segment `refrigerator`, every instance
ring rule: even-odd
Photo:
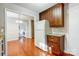
[[[51,33],[51,29],[48,21],[47,20],[44,20],[36,22],[35,27],[35,46],[45,51],[47,51],[47,34]]]

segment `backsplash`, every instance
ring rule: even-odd
[[[65,33],[65,32],[64,28],[50,28],[52,29],[52,33]]]

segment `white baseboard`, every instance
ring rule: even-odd
[[[13,39],[9,40],[5,40],[8,42],[9,41],[19,40],[17,39]]]
[[[68,53],[74,55],[72,52],[68,51],[64,51],[64,53]]]
[[[42,43],[35,43],[35,46],[45,51],[49,51],[47,49],[47,45]]]

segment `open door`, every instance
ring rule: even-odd
[[[32,32],[32,39],[34,39],[34,20],[31,20],[31,24]]]

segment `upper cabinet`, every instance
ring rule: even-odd
[[[56,4],[57,5],[50,7],[52,8],[48,8],[48,9],[44,11],[39,14],[40,18],[40,20],[48,20],[51,27],[64,27],[64,4],[63,3],[60,3]]]

